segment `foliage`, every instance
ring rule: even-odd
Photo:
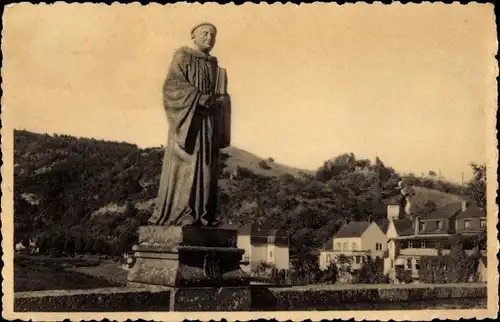
[[[321,283],[330,284],[334,284],[336,283],[339,276],[339,271],[335,262],[332,261],[328,266],[322,273],[320,279],[319,279]]]
[[[14,154],[14,183],[15,237],[16,242],[29,237],[39,238],[40,250],[47,253],[52,249],[59,249],[66,254],[88,253],[118,254],[129,250],[135,239],[137,227],[147,222],[151,209],[145,209],[140,205],[153,201],[157,193],[164,152],[161,148],[140,149],[132,144],[80,138],[63,135],[48,136],[24,131],[15,131]],[[385,165],[378,157],[373,164],[369,160],[357,159],[353,153],[340,155],[324,162],[315,175],[303,172],[294,176],[287,174],[276,176],[257,174],[259,168],[253,169],[248,163],[235,164],[226,153],[221,158],[221,169],[225,168],[229,161],[233,163],[237,176],[220,180],[219,205],[220,218],[223,223],[244,224],[250,222],[260,223],[273,228],[282,227],[291,237],[290,254],[299,256],[319,247],[329,238],[348,220],[371,220],[383,225],[386,220],[386,210],[382,201],[393,191],[399,178],[394,169]],[[112,204],[123,206],[121,210],[105,210]],[[315,280],[303,271],[298,274],[299,278]],[[36,196],[37,202],[28,201],[26,194]]]
[[[259,165],[262,169],[266,169],[267,170],[272,168],[267,164],[268,163],[264,160],[261,160],[259,163]]]
[[[479,255],[478,253],[467,254],[464,249],[464,239],[454,238],[451,242],[451,249],[449,254],[435,257],[433,256],[428,256],[421,258],[420,279],[426,283],[461,283],[469,281],[470,278],[476,276],[478,267]]]
[[[468,196],[472,198],[477,204],[481,208],[486,209],[486,165],[479,165],[472,163],[470,165],[473,171],[473,177],[468,184],[467,188],[467,192]]]
[[[373,260],[371,256],[367,256],[364,261],[359,271],[357,272],[355,282],[359,284],[372,284],[387,283],[388,281],[387,277],[383,273],[383,260],[377,257]]]
[[[407,284],[412,282],[413,280],[412,276],[412,272],[411,270],[407,270],[403,268],[396,267],[396,278],[401,282]]]

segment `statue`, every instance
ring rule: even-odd
[[[216,219],[219,164],[219,150],[230,145],[230,97],[227,93],[227,77],[225,69],[219,67],[217,58],[209,54],[215,45],[217,30],[212,23],[200,23],[191,30],[192,46],[179,48],[174,55],[163,88],[163,100],[168,122],[168,140],[165,152],[156,206],[153,214],[149,220],[149,225],[166,226],[193,226],[216,227],[220,224]]]

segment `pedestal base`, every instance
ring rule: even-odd
[[[178,227],[148,226],[139,228],[139,245],[133,246],[135,262],[128,275],[128,282],[150,285],[158,285],[174,287],[208,287],[243,286],[249,285],[249,276],[241,270],[240,264],[244,251],[236,248],[237,232],[233,230],[228,230],[212,228],[190,227]]]

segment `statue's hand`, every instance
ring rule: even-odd
[[[216,105],[217,101],[216,97],[214,95],[208,94],[204,94],[202,95],[201,96],[199,102],[200,105],[206,108],[212,108]]]
[[[223,105],[228,98],[227,99],[227,95],[219,95],[217,98],[217,104],[219,105]]]

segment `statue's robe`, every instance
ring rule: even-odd
[[[219,150],[229,145],[228,134],[223,133],[228,126],[224,127],[224,109],[230,109],[230,101],[228,95],[219,96],[220,100],[216,107],[208,109],[200,104],[200,98],[202,94],[214,94],[218,92],[217,88],[218,76],[222,70],[225,77],[225,70],[219,68],[216,58],[191,48],[183,47],[175,52],[163,89],[164,105],[168,122],[168,141],[165,151],[156,207],[152,216],[149,221],[151,225],[169,225],[182,226],[193,223],[198,223],[202,225],[211,225],[215,220],[217,205],[217,180],[219,172]]]

